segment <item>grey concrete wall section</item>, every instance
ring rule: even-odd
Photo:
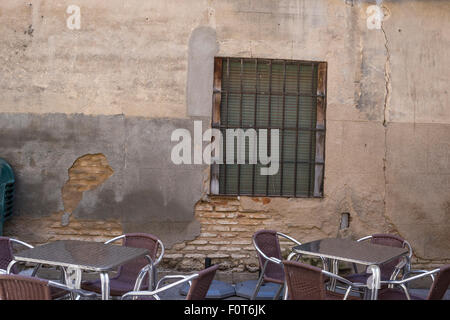
[[[194,218],[194,205],[202,197],[202,183],[206,165],[176,165],[171,162],[171,148],[176,142],[170,142],[171,132],[177,128],[185,128],[193,132],[193,121],[186,119],[149,119],[119,116],[95,116],[52,114],[39,115],[25,114],[0,114],[0,144],[1,156],[7,159],[15,169],[17,181],[17,198],[15,214],[20,216],[43,217],[64,209],[60,190],[68,178],[68,170],[77,158],[86,154],[103,153],[114,171],[113,175],[96,189],[84,193],[82,200],[73,214],[75,217],[91,219],[119,219],[123,225],[124,232],[149,232],[160,236],[168,246],[177,241],[191,239],[198,235],[200,230],[199,224]]]
[[[214,56],[219,52],[219,47],[216,41],[216,31],[212,28],[204,26],[200,26],[192,31],[189,41],[187,95],[187,110],[189,116],[200,116],[211,117],[213,80],[214,68]]]

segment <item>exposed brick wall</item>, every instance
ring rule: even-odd
[[[212,263],[221,265],[221,269],[236,272],[248,271],[255,272],[259,269],[256,252],[252,242],[252,236],[259,229],[270,229],[275,219],[263,211],[247,208],[237,198],[213,196],[207,201],[198,202],[195,209],[196,218],[201,224],[201,233],[196,239],[177,244],[168,250],[163,261],[164,266],[181,270],[201,269],[204,265],[204,261],[206,257],[212,258]],[[253,198],[255,202],[262,204],[267,201],[267,198]],[[281,241],[282,247],[287,248],[286,243]]]
[[[339,219],[331,218],[326,218],[325,212],[320,213],[314,212],[308,217],[295,214],[280,215],[280,211],[284,211],[285,205],[295,208],[300,203],[304,203],[308,201],[321,201],[316,199],[298,199],[254,197],[228,197],[213,196],[198,202],[195,208],[196,219],[201,223],[201,234],[194,240],[176,244],[166,251],[162,266],[167,268],[188,271],[203,269],[205,257],[211,258],[213,264],[221,264],[221,270],[236,272],[257,272],[259,268],[256,251],[252,243],[252,237],[255,232],[262,229],[270,229],[279,231],[291,236],[302,242],[306,242],[322,238],[333,237],[339,237],[353,239],[378,232],[395,233],[394,231],[386,230],[382,231],[369,229],[355,230],[347,229],[342,232],[338,230]],[[450,262],[446,260],[434,261],[422,259],[413,256],[412,260],[413,268],[419,269],[431,269]],[[280,244],[285,258],[289,253],[292,242],[280,238]],[[350,267],[342,262],[341,267]],[[309,263],[316,263],[312,259]]]
[[[201,224],[201,234],[193,240],[175,244],[167,250],[161,267],[172,270],[186,271],[201,270],[204,266],[204,261],[206,257],[212,258],[212,263],[221,265],[221,270],[235,272],[257,272],[259,268],[255,249],[252,243],[252,236],[258,229],[273,229],[292,236],[300,241],[305,242],[320,238],[341,236],[350,238],[354,238],[371,233],[370,229],[361,234],[336,234],[337,226],[330,223],[322,223],[321,228],[309,226],[317,223],[312,217],[306,217],[298,215],[280,215],[279,211],[285,211],[284,205],[295,206],[293,200],[276,198],[226,197],[213,196],[204,201],[200,201],[196,204],[195,211],[196,218]],[[118,220],[98,220],[70,218],[68,225],[62,225],[61,220],[63,213],[62,211],[43,218],[27,219],[16,217],[6,222],[5,235],[17,238],[35,245],[57,240],[67,239],[103,242],[113,237],[123,234],[122,223]],[[446,260],[436,261],[420,259],[413,257],[413,268],[430,269],[450,262]],[[284,256],[287,255],[292,242],[280,240]],[[318,200],[301,199],[301,203]],[[317,217],[318,221],[325,217]]]

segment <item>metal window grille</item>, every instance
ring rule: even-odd
[[[223,154],[225,159],[226,150],[234,141],[226,141],[226,129],[245,129],[268,129],[269,134],[268,141],[270,151],[270,129],[279,129],[279,150],[280,160],[278,174],[265,176],[260,174],[261,163],[251,164],[215,164],[211,166],[211,193],[225,195],[274,196],[295,197],[323,197],[323,188],[325,129],[326,79],[326,63],[322,62],[264,59],[234,58],[216,58],[215,61],[212,127],[221,130],[223,137]],[[248,150],[248,141],[246,141],[246,153]],[[234,147],[235,157],[237,151]]]

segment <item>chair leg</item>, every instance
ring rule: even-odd
[[[33,269],[31,276],[34,277],[35,277],[39,269],[41,268],[42,264],[37,264]]]
[[[273,300],[278,300],[282,291],[284,287],[284,285],[282,284],[277,291],[276,295],[275,295]]]
[[[264,273],[262,272],[259,278],[256,286],[255,289],[251,298],[251,300],[255,300],[262,284],[263,282]]]
[[[283,295],[283,300],[288,300],[288,289],[286,277],[285,275],[284,289],[285,288]]]
[[[370,294],[370,290],[368,288],[364,288],[364,291],[362,295],[362,299],[365,300],[369,300]]]
[[[151,271],[151,280],[149,284],[149,288],[151,288],[151,290],[155,290],[156,286],[157,276],[157,267],[155,266],[154,265]]]

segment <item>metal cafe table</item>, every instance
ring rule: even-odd
[[[14,254],[14,258],[9,265],[7,272],[9,273],[13,265],[18,262],[25,262],[63,267],[65,269],[66,285],[72,288],[80,289],[82,275],[82,271],[91,271],[100,273],[103,300],[108,300],[110,296],[109,279],[108,272],[114,270],[118,267],[130,261],[144,256],[148,258],[149,250],[142,248],[135,248],[95,242],[68,240],[62,240],[49,243],[29,249],[24,250]]]
[[[381,245],[364,242],[360,242],[344,239],[327,238],[306,243],[292,248],[291,258],[295,253],[305,255],[319,257],[325,262],[325,268],[336,274],[338,273],[338,261],[343,261],[368,266],[367,272],[372,273],[368,287],[370,290],[370,300],[376,300],[378,295],[378,288],[380,288],[381,275],[379,265],[393,260],[408,253],[407,248],[401,248]],[[337,282],[333,279],[330,284],[330,287],[333,291]]]

